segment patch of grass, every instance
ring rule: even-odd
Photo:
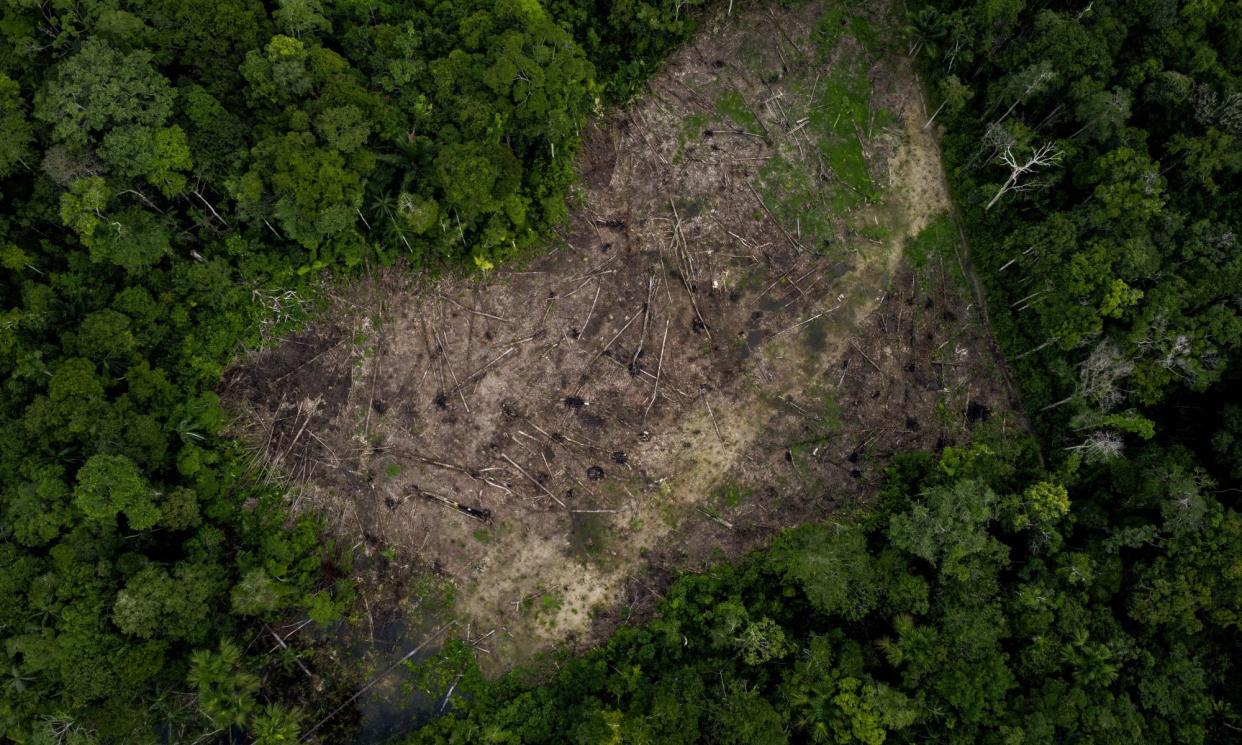
[[[715,102],[715,109],[717,114],[730,120],[743,127],[746,131],[756,135],[763,135],[764,131],[760,123],[743,97],[738,91],[731,89],[722,93]]]
[[[873,224],[862,227],[858,233],[863,237],[871,241],[879,243],[888,239],[891,235],[891,231],[887,226]]]
[[[753,494],[753,490],[732,479],[728,479],[714,490],[714,495],[725,508],[735,508],[741,505],[743,501]]]
[[[872,114],[871,126],[867,132],[868,136],[873,136],[877,128],[881,130],[900,124],[901,120],[897,114],[888,108],[881,107],[874,110]]]
[[[843,425],[842,409],[832,390],[824,386],[815,386],[810,391],[819,406],[816,412],[817,422],[822,429],[829,432],[839,430]]]
[[[385,468],[385,473],[387,477],[394,478],[402,474],[402,469],[401,465],[395,462],[389,462]]]
[[[820,152],[828,166],[846,187],[855,192],[860,199],[870,201],[878,197],[878,190],[873,183],[869,174],[861,140],[863,130],[870,121],[870,90],[868,80],[864,72],[847,63],[832,70],[821,84],[822,92],[817,99],[817,104],[809,114],[811,131],[817,135]]]
[[[806,131],[814,144],[811,150],[795,154],[785,146],[780,156],[769,159],[758,172],[758,186],[766,206],[787,231],[805,245],[825,255],[837,240],[837,227],[861,206],[878,201],[882,190],[872,181],[863,147],[873,128],[885,126],[894,119],[891,112],[871,110],[870,83],[864,67],[857,61],[847,60],[836,66],[814,85],[807,82],[799,86],[801,94],[814,99],[806,112],[790,112],[790,120],[807,118]],[[821,21],[830,29],[847,17],[842,15],[834,19],[828,12]]]
[[[796,478],[803,488],[816,489],[822,487],[822,481],[813,474],[812,465],[817,459],[820,448],[827,446],[830,438],[824,437],[818,437],[813,439],[792,444],[788,448]]]
[[[786,230],[803,244],[821,253],[826,253],[836,233],[836,219],[862,200],[845,189],[830,189],[815,177],[809,166],[780,156],[768,160],[758,173],[759,190],[767,207]]]
[[[571,529],[569,539],[569,549],[572,556],[585,563],[589,561],[599,561],[604,554],[604,549],[610,536],[610,528],[606,515],[593,513],[574,513],[571,517]]]
[[[833,2],[826,7],[813,28],[811,37],[821,62],[827,60],[841,38],[847,35],[852,37],[870,51],[877,52],[882,50],[884,39],[881,33],[881,28],[864,15],[868,5],[860,0]]]
[[[663,501],[658,504],[658,509],[662,522],[668,527],[673,529],[677,528],[681,521],[681,513],[677,506],[670,501]]]
[[[831,4],[824,9],[812,31],[811,38],[815,44],[821,63],[827,59],[844,33],[848,30],[850,18],[846,9],[836,4]]]
[[[918,270],[924,269],[932,259],[940,259],[948,272],[955,280],[965,286],[967,280],[957,259],[957,249],[960,236],[949,214],[941,214],[935,218],[915,236],[906,243],[905,254],[912,267]]]
[[[456,586],[451,582],[428,571],[414,582],[409,595],[408,602],[422,611],[430,613],[443,613],[451,609],[455,600]]]
[[[485,545],[490,544],[492,540],[491,532],[485,528],[479,528],[474,530],[472,534],[475,540]]]
[[[678,141],[679,147],[683,146],[688,142],[700,137],[708,122],[707,116],[700,112],[695,112],[686,117],[683,121],[681,130],[678,136]]]

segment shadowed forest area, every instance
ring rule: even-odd
[[[21,743],[529,743],[1238,742],[1242,733],[1236,662],[1242,658],[1242,406],[1237,387],[1242,336],[1242,5],[1193,1],[1028,3],[1023,0],[653,2],[51,1],[5,3],[0,11],[0,632],[7,670],[0,694],[0,739]]]

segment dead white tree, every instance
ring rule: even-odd
[[[1101,462],[1120,457],[1124,449],[1124,443],[1122,437],[1118,432],[1111,430],[1098,430],[1088,434],[1083,443],[1066,449],[1081,452],[1086,460],[1090,462]]]
[[[1081,363],[1079,371],[1079,381],[1073,394],[1045,407],[1041,411],[1052,409],[1074,400],[1084,401],[1093,405],[1101,414],[1110,411],[1125,400],[1126,392],[1120,387],[1119,383],[1133,373],[1136,364],[1132,359],[1124,357],[1113,343],[1106,341],[1097,345],[1086,359]]]
[[[1007,166],[1011,169],[1010,175],[991,200],[984,209],[989,211],[1006,193],[1026,191],[1031,188],[1030,182],[1022,182],[1023,178],[1037,169],[1057,164],[1062,153],[1053,142],[1048,142],[1032,152],[1025,161],[1019,162],[1010,146],[1006,146],[1000,158],[1001,163]]]
[[[1146,335],[1137,345],[1139,356],[1148,359],[1156,359],[1161,367],[1188,381],[1192,379],[1196,373],[1196,360],[1189,336],[1179,330],[1170,328],[1166,316],[1160,315],[1155,318],[1148,328]]]
[[[1116,346],[1109,342],[1103,342],[1097,346],[1083,363],[1080,370],[1079,395],[1095,403],[1100,411],[1109,411],[1122,402],[1127,395],[1118,384],[1133,373],[1135,365],[1133,360],[1124,356]]]

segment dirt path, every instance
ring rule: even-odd
[[[1004,428],[1009,405],[976,314],[943,254],[903,262],[903,248],[948,209],[948,198],[916,79],[907,61],[845,37],[818,48],[812,39],[821,9],[809,5],[705,23],[709,29],[671,59],[640,100],[592,125],[580,163],[582,183],[562,247],[526,265],[464,280],[427,281],[396,270],[344,289],[333,314],[287,343],[246,360],[228,376],[225,397],[250,423],[249,434],[274,466],[298,482],[297,508],[321,511],[337,534],[380,562],[424,568],[451,582],[464,633],[479,642],[485,667],[499,670],[560,644],[587,644],[651,607],[665,575],[750,551],[783,527],[847,511],[870,496],[889,453],[961,442],[984,419]]]

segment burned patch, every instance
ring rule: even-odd
[[[949,204],[914,73],[904,57],[870,58],[859,44],[843,46],[826,63],[806,53],[820,9],[813,3],[728,17],[670,59],[637,102],[590,125],[579,161],[581,200],[563,230],[564,244],[518,266],[467,277],[434,280],[396,268],[333,291],[341,300],[305,332],[243,361],[231,372],[223,395],[268,465],[298,482],[295,509],[317,511],[342,543],[395,556],[413,581],[432,566],[453,586],[461,627],[492,636],[480,664],[497,671],[571,639],[590,644],[624,619],[639,620],[671,575],[758,548],[783,528],[866,503],[891,453],[969,438],[973,402],[991,412],[975,426],[1013,421],[1007,393],[985,372],[996,365],[970,302],[933,262],[918,270],[902,264],[902,246]],[[847,95],[824,99],[829,78]],[[822,112],[851,112],[853,124]]]

